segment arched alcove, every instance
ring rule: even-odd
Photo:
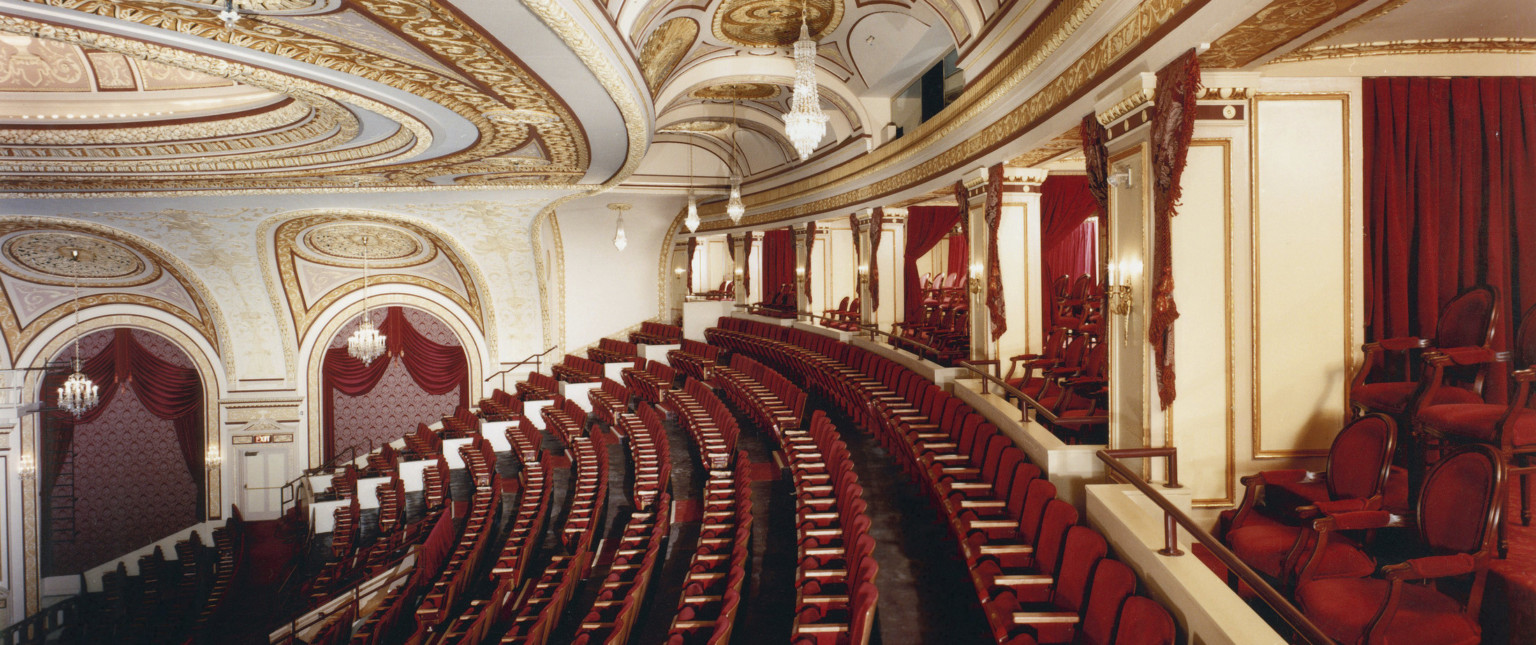
[[[367,365],[347,354],[348,341],[365,314],[355,315],[340,326],[329,340],[319,365],[320,373],[313,376],[321,385],[321,399],[315,409],[321,416],[323,458],[327,461],[354,445],[359,455],[410,432],[418,424],[451,414],[458,405],[467,404],[471,392],[469,361],[461,340],[446,322],[425,310],[399,305],[372,309],[367,314],[386,337],[388,352]]]
[[[74,575],[202,521],[205,516],[206,388],[211,385],[186,350],[172,340],[140,328],[110,327],[93,331],[54,352],[37,396],[46,405],[39,419],[37,478],[40,506],[42,576]],[[99,388],[100,403],[78,417],[57,408],[57,387],[75,368],[73,361],[78,356],[81,368]]]

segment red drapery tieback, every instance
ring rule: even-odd
[[[686,288],[686,293],[691,294],[695,291],[693,289],[694,271],[694,260],[699,240],[695,237],[690,237],[687,246]]]
[[[143,407],[158,418],[172,422],[185,465],[197,488],[199,509],[203,507],[205,482],[203,477],[205,458],[203,387],[197,369],[178,366],[152,353],[139,342],[129,328],[113,328],[111,341],[95,355],[81,362],[81,371],[98,386],[98,404],[77,418],[63,412],[54,412],[61,436],[45,467],[43,490],[51,490],[72,440],[75,426],[92,422],[100,418],[123,385],[130,384]],[[60,380],[49,379],[43,394],[46,406],[57,408]]]
[[[871,306],[872,310],[877,310],[880,303],[878,260],[878,250],[883,232],[884,216],[883,207],[875,207],[871,221],[870,231],[871,259],[869,263],[869,286]]]
[[[813,301],[812,292],[812,273],[814,244],[816,236],[817,226],[815,222],[811,222],[807,224],[806,233],[806,258],[804,266],[804,283],[803,287],[806,298],[808,304]]]
[[[1366,266],[1366,332],[1371,340],[1403,336],[1433,337],[1441,307],[1461,290],[1482,283],[1501,294],[1491,347],[1500,352],[1511,348],[1519,316],[1536,302],[1536,261],[1529,250],[1536,246],[1536,77],[1437,78],[1366,78],[1363,85],[1367,259]],[[1485,399],[1499,404],[1508,400],[1508,376],[1505,369],[1492,369],[1484,390]]]
[[[956,180],[953,186],[953,190],[956,198],[959,211],[959,220],[961,228],[961,234],[966,238],[968,243],[970,238],[970,214],[969,193],[962,180]],[[965,263],[967,273],[966,274],[969,278],[969,257]]]
[[[998,245],[998,233],[1001,217],[1001,203],[1003,172],[1003,165],[999,163],[989,168],[984,207],[984,217],[988,230],[988,261],[986,303],[989,309],[991,324],[991,335],[994,341],[1001,337],[1007,330],[1007,323]]]
[[[1095,275],[1097,266],[1097,237],[1090,234],[1092,228],[1083,224],[1099,210],[1099,204],[1091,189],[1089,177],[1078,175],[1050,175],[1043,184],[1041,191],[1041,231],[1042,269],[1039,293],[1048,329],[1054,325],[1056,314],[1052,282],[1063,274],[1073,278],[1081,274]]]
[[[963,277],[968,276],[969,264],[969,241],[963,233],[956,233],[948,236],[948,244],[947,273],[957,274]]]
[[[742,285],[743,293],[749,294],[752,277],[752,268],[750,263],[751,253],[754,241],[754,232],[749,231],[744,234],[743,252],[744,266]],[[760,253],[759,259],[761,264],[763,258]]]
[[[1152,142],[1154,246],[1152,262],[1153,286],[1150,302],[1149,341],[1153,345],[1160,407],[1166,410],[1176,397],[1173,346],[1173,324],[1179,315],[1173,295],[1174,290],[1171,251],[1171,221],[1181,194],[1180,178],[1187,162],[1187,152],[1193,133],[1196,102],[1195,94],[1200,85],[1200,69],[1195,50],[1191,49],[1158,72],[1151,135]]]
[[[913,206],[908,209],[906,236],[904,248],[904,313],[906,322],[919,321],[923,315],[923,298],[921,280],[917,270],[917,262],[941,242],[949,238],[959,216],[959,208],[947,206]]]
[[[385,335],[386,355],[366,365],[349,354],[346,347],[329,348],[326,352],[322,367],[323,413],[327,462],[334,457],[337,448],[334,444],[335,431],[334,400],[336,393],[352,396],[361,396],[373,390],[382,379],[391,361],[399,358],[412,379],[424,392],[434,395],[446,394],[459,387],[459,405],[469,405],[469,392],[467,356],[463,347],[436,343],[415,329],[406,318],[402,307],[389,307],[379,329]]]

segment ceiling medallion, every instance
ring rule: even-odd
[[[713,32],[717,39],[745,47],[785,48],[797,41],[802,14],[800,4],[789,0],[725,0],[713,15]],[[805,9],[807,25],[813,35],[829,34],[836,29],[842,20],[844,10],[842,0],[809,0]]]
[[[138,255],[126,247],[101,238],[52,232],[36,232],[19,235],[10,239],[4,246],[5,255],[22,267],[39,274],[57,278],[116,279],[137,275],[144,271],[145,265]]]
[[[769,83],[753,82],[737,82],[733,83],[720,83],[696,89],[690,92],[690,96],[697,99],[711,101],[731,101],[770,100],[778,97],[782,91],[779,85]]]
[[[421,250],[420,242],[413,236],[393,228],[374,224],[338,223],[316,227],[305,235],[305,244],[315,250],[338,259],[351,260],[390,260],[404,258],[418,254]]]
[[[639,63],[648,88],[655,93],[697,38],[699,29],[697,24],[692,18],[678,17],[669,20],[656,29],[648,38],[641,50]]]

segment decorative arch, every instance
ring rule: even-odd
[[[76,331],[83,335],[105,329],[126,328],[153,333],[169,341],[189,357],[203,383],[204,442],[206,446],[218,446],[221,454],[227,454],[221,432],[219,398],[227,390],[228,380],[218,366],[219,354],[211,343],[184,320],[160,309],[133,303],[109,303],[82,310],[78,327],[72,320],[57,321],[36,335],[31,343],[18,352],[17,367],[29,368],[22,384],[22,406],[38,403],[46,364],[74,340]],[[39,485],[35,479],[21,478],[15,469],[9,475],[19,482],[23,536],[21,547],[26,610],[29,614],[41,610],[41,527]],[[38,415],[28,414],[21,417],[16,460],[6,460],[8,466],[17,469],[22,458],[28,458],[35,464],[41,460]],[[204,470],[204,490],[205,520],[224,517],[223,467]]]
[[[325,446],[323,404],[326,393],[322,372],[326,351],[331,340],[364,309],[361,293],[357,292],[346,296],[318,316],[316,323],[305,337],[299,351],[304,363],[307,426],[306,459],[310,468],[324,463]],[[372,309],[402,306],[424,311],[446,325],[464,349],[468,373],[468,387],[464,397],[473,402],[483,396],[484,369],[489,362],[485,335],[475,326],[470,313],[450,302],[445,303],[436,292],[411,285],[394,285],[391,291],[370,295],[367,306]]]
[[[80,274],[80,305],[82,309],[108,305],[133,305],[149,308],[178,319],[216,350],[216,356],[231,356],[227,326],[209,290],[185,264],[153,242],[118,229],[92,223],[54,217],[12,216],[0,218],[0,307],[0,328],[11,363],[19,365],[24,350],[45,335],[46,329],[72,315],[74,276]],[[72,265],[67,249],[79,248],[84,266]],[[233,377],[233,364],[224,364],[225,377]]]

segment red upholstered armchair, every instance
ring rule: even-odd
[[[1314,567],[1314,561],[1330,556],[1331,533],[1343,529],[1369,529],[1409,525],[1408,519],[1381,511],[1358,511],[1330,515],[1316,521],[1317,537],[1295,597],[1300,608],[1324,633],[1342,643],[1412,643],[1422,645],[1478,642],[1480,638],[1479,610],[1489,563],[1494,557],[1495,528],[1504,502],[1504,467],[1502,459],[1488,446],[1472,445],[1445,458],[1426,476],[1414,524],[1428,555],[1381,568],[1380,577],[1307,580],[1305,571]],[[1408,584],[1424,580],[1431,584]]]
[[[1477,348],[1488,349],[1491,341],[1498,300],[1496,292],[1489,286],[1475,286],[1464,291],[1449,301],[1441,311],[1433,338],[1404,337],[1384,339],[1362,346],[1365,353],[1361,368],[1353,378],[1350,395],[1352,407],[1360,414],[1378,412],[1393,415],[1404,427],[1422,384],[1412,376],[1413,356],[1416,352],[1446,351]],[[1480,370],[1456,370],[1451,381],[1435,393],[1435,398],[1426,400],[1425,405],[1481,402],[1482,375]],[[1401,380],[1366,382],[1377,376],[1378,365],[1383,368],[1390,355],[1400,356],[1402,360]]]
[[[1339,433],[1330,448],[1327,471],[1320,473],[1297,470],[1267,471],[1242,479],[1247,489],[1242,503],[1232,517],[1222,519],[1231,523],[1225,539],[1235,554],[1252,568],[1287,585],[1301,574],[1299,560],[1314,538],[1312,530],[1299,524],[1321,513],[1329,515],[1383,509],[1406,513],[1406,472],[1389,479],[1396,434],[1395,425],[1388,416],[1375,414],[1355,420]],[[1354,542],[1336,537],[1329,553],[1311,560],[1312,570],[1305,573],[1311,578],[1344,576],[1363,577],[1375,570],[1375,560]]]
[[[1231,545],[1231,532],[1250,526],[1299,525],[1315,514],[1317,504],[1333,510],[1371,510],[1382,508],[1408,512],[1406,473],[1399,467],[1391,467],[1397,436],[1395,421],[1384,414],[1371,414],[1354,420],[1337,434],[1330,448],[1325,471],[1315,472],[1300,469],[1265,471],[1240,479],[1246,488],[1243,499],[1235,510],[1224,512],[1220,519],[1221,533]]]
[[[1510,474],[1518,474],[1522,523],[1529,526],[1531,518],[1528,475],[1536,472],[1536,410],[1532,409],[1531,387],[1536,378],[1536,306],[1524,312],[1517,331],[1512,357],[1514,391],[1507,404],[1479,403],[1453,404],[1420,407],[1415,419],[1416,429],[1431,443],[1483,443],[1493,446],[1511,469]],[[1448,353],[1428,358],[1432,372],[1429,378],[1429,393],[1435,393],[1442,385],[1443,369],[1466,360],[1468,352]]]

